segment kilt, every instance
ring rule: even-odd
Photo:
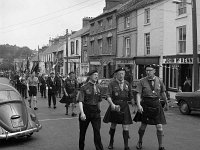
[[[76,103],[76,97],[65,96],[65,93],[59,102],[61,103],[65,103],[66,105],[70,105],[70,103]]]
[[[30,98],[32,96],[36,96],[37,94],[37,87],[35,86],[29,86],[29,91],[28,91]]]
[[[158,98],[144,98],[141,103],[141,105],[143,108],[143,113],[137,112],[133,120],[133,121],[138,122],[142,122],[142,123],[151,125],[164,124],[162,125],[166,124],[166,120],[162,106]]]
[[[111,111],[111,106],[109,106],[107,110],[103,119],[104,124],[105,123],[109,123],[109,122],[117,124],[121,124],[126,125],[134,123],[132,121],[132,120],[130,111],[129,106],[127,102],[127,101],[120,100],[116,100],[112,102],[116,105],[120,105],[120,112],[119,112],[112,110]]]

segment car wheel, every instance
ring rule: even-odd
[[[179,108],[180,112],[185,115],[191,114],[190,113],[191,111],[188,104],[184,101],[181,101]]]

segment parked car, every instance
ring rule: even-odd
[[[107,91],[108,87],[108,83],[109,84],[111,79],[99,79],[98,82],[102,89],[103,98],[107,97],[106,96]]]
[[[2,83],[2,79],[0,79],[0,140],[4,139],[8,139],[14,137],[14,138],[23,137],[30,137],[34,132],[38,132],[42,127],[38,120],[34,110],[30,109],[32,108],[27,107],[24,101],[18,91],[13,87],[11,85]]]
[[[185,115],[187,115],[191,113],[191,111],[200,111],[200,90],[199,90],[195,92],[181,92],[177,93],[175,97],[176,97],[177,104],[179,107],[180,112]]]

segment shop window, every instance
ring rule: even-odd
[[[180,26],[182,27],[178,27],[178,52],[181,53],[185,53],[186,51],[186,26]]]
[[[169,68],[169,87],[173,89],[178,89],[178,67],[174,65],[171,65]]]

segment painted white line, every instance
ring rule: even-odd
[[[76,119],[79,117],[74,117],[72,118],[62,118],[52,119],[48,119],[38,120],[42,122],[43,121],[49,121],[62,120],[69,120],[77,118]]]

